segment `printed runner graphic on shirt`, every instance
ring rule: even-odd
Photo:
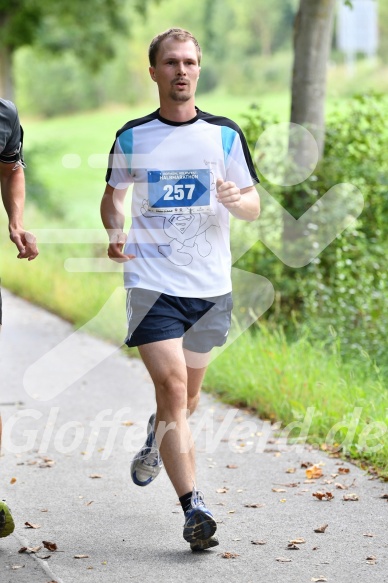
[[[210,211],[210,171],[207,169],[199,169],[195,170],[151,170],[147,172],[148,178],[148,186],[149,210],[158,213],[184,213],[189,214]]]

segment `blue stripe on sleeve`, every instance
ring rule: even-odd
[[[133,130],[132,128],[125,131],[120,135],[118,139],[123,152],[125,155],[128,165],[128,172],[131,173],[132,160],[133,148]]]
[[[237,132],[234,130],[226,126],[222,126],[221,128],[222,136],[222,142],[223,146],[224,156],[225,164],[232,148]]]

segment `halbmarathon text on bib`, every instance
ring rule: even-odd
[[[206,212],[210,207],[210,171],[207,169],[200,169],[196,170],[152,170],[148,171],[148,189],[149,209],[158,212],[174,212],[187,213]]]

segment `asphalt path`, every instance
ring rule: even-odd
[[[73,329],[69,323],[4,291],[4,326],[0,335],[1,407],[5,427],[1,463],[0,494],[11,506],[16,524],[15,534],[0,540],[0,583],[69,583],[178,582],[307,583],[311,581],[388,583],[388,501],[381,497],[388,492],[388,486],[349,463],[312,448],[286,445],[267,423],[243,410],[233,409],[203,393],[198,410],[190,421],[197,446],[197,485],[218,522],[219,546],[202,553],[192,553],[182,536],[183,514],[164,469],[155,482],[144,488],[135,487],[130,478],[130,459],[144,442],[147,419],[155,408],[152,384],[142,363],[114,346]],[[315,480],[307,480],[306,468],[315,464],[323,475]],[[55,552],[44,547],[41,541],[56,543]],[[317,492],[328,493],[322,501],[312,494]],[[344,501],[344,495],[356,495],[358,500]],[[325,532],[314,532],[326,524]],[[19,552],[23,547],[34,551]]]

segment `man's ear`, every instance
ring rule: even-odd
[[[155,70],[154,67],[150,66],[149,68],[149,72],[151,77],[153,81],[157,81],[156,80]]]

